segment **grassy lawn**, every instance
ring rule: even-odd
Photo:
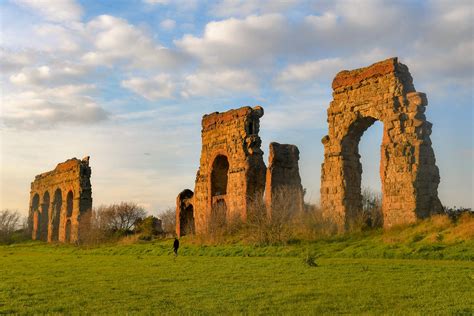
[[[80,313],[124,314],[129,313],[176,314],[272,314],[279,313],[292,314],[379,313],[410,314],[474,314],[474,262],[471,257],[473,250],[473,242],[437,247],[414,243],[409,245],[384,245],[373,240],[353,238],[278,247],[257,247],[234,245],[205,247],[189,244],[184,239],[181,255],[175,260],[171,253],[171,241],[83,249],[71,246],[47,245],[39,242],[0,247],[0,313]],[[317,252],[317,267],[310,267],[302,260],[307,251]],[[464,260],[419,259],[439,256],[429,254],[442,252],[444,258],[461,256]]]

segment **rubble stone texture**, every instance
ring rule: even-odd
[[[298,165],[299,157],[299,151],[296,145],[282,144],[271,142],[269,148],[269,164],[267,169],[266,178],[265,201],[267,212],[271,217],[272,210],[276,207],[290,207],[289,212],[300,212],[304,210],[303,191]]]
[[[178,237],[186,235],[195,233],[194,215],[194,211],[193,200],[194,194],[190,189],[186,189],[179,193],[176,200],[176,233]]]
[[[76,242],[79,238],[79,231],[81,224],[85,222],[92,207],[92,197],[90,177],[91,175],[91,169],[89,166],[89,156],[81,160],[74,158],[58,164],[54,170],[37,175],[31,184],[29,218],[29,223],[32,230],[32,238],[50,242],[56,241],[65,242]]]
[[[406,66],[398,62],[397,58],[391,58],[364,68],[338,73],[332,83],[333,99],[327,111],[329,128],[329,133],[322,140],[324,147],[324,161],[321,174],[321,204],[324,216],[332,220],[340,231],[349,229],[359,216],[362,209],[361,196],[361,179],[362,169],[358,147],[359,141],[365,130],[377,120],[383,122],[384,128],[381,152],[380,173],[382,185],[382,209],[385,228],[413,222],[418,218],[424,218],[440,211],[442,207],[437,194],[437,190],[440,179],[430,138],[432,124],[427,121],[424,113],[427,105],[426,95],[415,90],[412,78]]]
[[[202,120],[202,145],[200,165],[196,178],[193,202],[194,206],[194,217],[196,234],[204,233],[208,230],[213,219],[227,220],[238,217],[246,221],[247,211],[256,200],[262,200],[265,186],[265,179],[266,167],[263,161],[263,153],[260,148],[261,140],[258,134],[259,130],[259,120],[263,115],[263,108],[258,106],[253,108],[249,107],[244,107],[222,113],[217,112],[204,116]]]

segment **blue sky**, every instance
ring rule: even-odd
[[[138,0],[134,1],[9,0],[0,3],[1,17],[0,79],[2,88],[0,118],[1,173],[0,184],[0,209],[11,208],[27,212],[30,183],[36,174],[53,169],[56,164],[72,157],[91,156],[94,205],[125,201],[137,202],[153,214],[173,206],[177,193],[186,188],[193,188],[200,154],[200,121],[203,114],[248,105],[262,105],[266,111],[261,121],[262,149],[267,153],[269,142],[294,143],[301,149],[300,170],[309,201],[315,203],[319,200],[320,165],[323,159],[323,147],[320,140],[327,132],[326,110],[331,98],[331,82],[338,70],[358,68],[394,56],[409,66],[417,90],[428,94],[427,119],[433,123],[432,141],[441,175],[439,194],[444,205],[473,207],[473,80],[474,76],[473,3],[469,1],[308,1],[298,0],[276,1],[237,0],[205,1]],[[377,123],[365,133],[360,145],[363,165],[363,185],[380,191],[379,166],[382,123]]]

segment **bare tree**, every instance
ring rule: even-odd
[[[97,225],[102,228],[113,231],[117,231],[126,232],[132,230],[137,220],[142,219],[146,216],[146,211],[141,207],[135,203],[131,202],[122,202],[119,204],[113,204],[109,206],[100,206],[96,211],[96,217]]]
[[[15,211],[7,209],[0,211],[0,241],[5,243],[10,242],[13,234],[19,227],[21,216],[18,211]]]
[[[168,234],[174,234],[176,230],[176,212],[174,208],[170,207],[160,213],[158,217],[162,220],[162,223],[163,231]]]
[[[365,224],[369,227],[380,227],[383,225],[382,204],[382,198],[381,193],[374,191],[370,188],[367,187],[362,190],[362,206],[363,216]]]

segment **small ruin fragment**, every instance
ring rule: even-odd
[[[69,243],[79,241],[80,228],[87,220],[92,207],[92,195],[90,178],[91,174],[91,169],[89,165],[89,156],[81,160],[73,158],[57,165],[54,170],[37,175],[31,184],[29,218],[29,226],[32,230],[32,239],[50,242],[56,241]]]
[[[262,142],[259,136],[259,122],[265,111],[261,106],[240,108],[221,113],[217,112],[204,116],[202,120],[202,146],[199,170],[196,177],[194,194],[191,190],[186,190],[180,193],[177,198],[176,219],[176,233],[180,236],[193,232],[198,234],[205,233],[211,225],[222,224],[231,219],[239,218],[245,222],[250,212],[257,205],[262,205],[266,179],[277,188],[289,188],[298,197],[297,201],[302,200],[301,180],[299,176],[298,166],[299,152],[296,146],[273,143],[270,147],[271,155],[271,169],[269,175],[263,159],[263,152],[260,147]],[[267,189],[270,197],[269,202],[275,192],[270,185]],[[190,227],[188,223],[194,222],[194,228]],[[302,208],[298,205],[295,210]]]
[[[299,157],[299,151],[296,145],[282,144],[271,142],[269,148],[269,164],[267,170],[266,179],[265,202],[267,211],[270,216],[274,207],[283,207],[287,208],[285,211],[293,213],[298,212],[302,212],[304,208],[303,191],[298,165]]]
[[[398,58],[390,58],[367,67],[349,71],[342,71],[337,74],[332,84],[334,98],[327,111],[329,128],[329,133],[322,140],[324,147],[324,160],[321,171],[321,206],[325,217],[332,220],[340,231],[348,230],[359,216],[362,209],[361,180],[362,169],[358,147],[360,139],[365,131],[377,120],[383,122],[384,128],[381,150],[380,175],[382,184],[382,207],[384,226],[386,228],[401,224],[412,223],[419,218],[425,218],[440,211],[442,207],[437,194],[437,190],[440,179],[430,138],[432,124],[427,121],[424,113],[427,102],[426,94],[416,91],[407,66],[398,62]]]

